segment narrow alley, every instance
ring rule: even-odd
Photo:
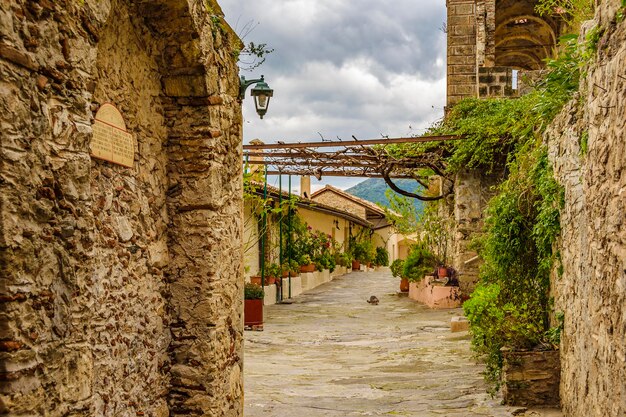
[[[244,381],[246,417],[377,416],[381,415],[466,417],[475,416],[510,416],[518,407],[501,406],[486,393],[481,374],[482,367],[473,361],[468,332],[450,333],[449,324],[451,317],[462,314],[461,310],[431,310],[397,294],[398,281],[386,269],[382,272],[355,272],[339,278],[295,299],[293,303],[266,307],[265,331],[245,333]],[[366,301],[372,294],[380,299],[379,305],[370,305]]]

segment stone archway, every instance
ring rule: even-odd
[[[3,387],[1,412],[46,415],[212,415],[237,416],[241,414],[242,273],[241,250],[241,113],[237,102],[238,80],[233,47],[238,40],[223,20],[217,2],[195,0],[48,2],[19,0],[4,12],[14,15],[10,26],[1,21],[10,45],[0,48],[0,69],[7,86],[0,97],[1,119],[8,137],[2,144],[1,262],[7,281],[1,295],[6,354],[0,366],[8,381]],[[137,142],[134,167],[126,168],[90,158],[91,125],[97,108],[105,102],[113,103],[123,114],[128,130]]]

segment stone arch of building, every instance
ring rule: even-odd
[[[551,56],[551,51],[550,46],[553,44],[549,43],[542,43],[542,40],[528,34],[512,34],[508,36],[501,39],[496,43],[495,47],[501,50],[504,49],[505,51],[509,45],[513,46],[517,48],[524,45],[522,42],[527,42],[533,50],[540,49],[543,53],[544,56]]]
[[[525,69],[541,69],[544,65],[544,61],[551,56],[558,39],[559,22],[550,16],[539,16],[535,11],[536,2],[525,0],[521,1],[505,0],[497,0],[495,6],[495,28],[494,32],[495,44],[495,62],[497,66],[510,66],[511,62],[515,62],[514,67]],[[510,59],[515,56],[515,60]]]
[[[514,34],[513,30],[507,26],[517,21],[524,20],[531,21],[538,24],[549,36],[552,43],[556,45],[557,37],[555,32],[550,24],[543,19],[533,15],[523,14],[512,17],[510,17],[500,22],[496,27],[496,37],[500,39],[507,37],[509,33]],[[518,26],[514,26],[513,29],[519,29],[523,28],[523,24]],[[538,37],[542,34],[534,32],[533,36]]]
[[[529,52],[519,51],[507,51],[502,53],[499,57],[498,64],[505,66],[525,70],[539,70],[543,67],[543,63],[541,59],[537,56]]]

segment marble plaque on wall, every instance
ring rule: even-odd
[[[115,106],[109,103],[105,103],[99,109],[95,117],[95,122],[92,127],[93,132],[93,136],[90,144],[91,156],[100,159],[127,167],[133,167],[135,148],[134,139],[132,135],[126,131],[126,126],[122,115]]]

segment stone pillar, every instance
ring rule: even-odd
[[[478,67],[491,67],[495,65],[495,31],[496,27],[495,22],[495,0],[477,0],[476,5],[476,27],[477,35],[476,39],[477,53],[477,63]]]
[[[447,0],[447,39],[448,43],[447,50],[447,107],[451,106],[464,98],[477,96],[477,66],[475,0]]]
[[[460,170],[455,179],[454,218],[456,226],[454,244],[453,266],[459,273],[460,287],[464,294],[471,294],[477,282],[479,268],[481,261],[476,252],[470,249],[470,244],[476,233],[481,231],[483,227],[483,216],[487,203],[494,193],[493,188],[500,180],[499,175],[487,175],[477,170]]]
[[[236,64],[231,54],[217,53],[216,47],[228,41],[222,29],[211,25],[211,16],[205,12],[193,16],[201,32],[198,42],[192,35],[181,48],[165,48],[162,65],[167,69],[167,75],[163,77],[165,118],[169,127],[167,144],[169,189],[167,203],[170,221],[168,245],[171,259],[167,273],[170,326],[172,341],[169,348],[171,384],[168,400],[170,416],[187,415],[238,416],[242,414],[243,268],[243,215],[241,109],[237,101],[238,83]],[[208,63],[199,68],[197,62]],[[172,40],[182,42],[179,36]]]

